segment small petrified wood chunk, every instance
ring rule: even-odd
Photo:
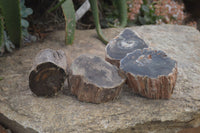
[[[105,59],[112,64],[118,67],[119,67],[120,61],[121,59],[125,57],[127,53],[133,52],[134,50],[139,49],[148,48],[148,45],[140,38],[138,34],[130,29],[127,28],[123,31],[117,36],[109,42],[105,49],[106,53]]]
[[[29,77],[29,85],[32,92],[38,96],[52,96],[56,94],[61,88],[63,84],[67,74],[67,60],[64,51],[60,50],[59,50],[46,49],[41,51],[37,54],[33,63],[33,67],[32,68]]]
[[[8,133],[10,131],[8,131],[3,127],[0,125],[0,133]]]
[[[114,99],[118,97],[122,89],[122,85],[124,84],[125,80],[124,76],[120,73],[118,68],[112,65],[101,58],[97,56],[89,55],[82,55],[75,59],[70,68],[69,82],[70,84],[72,94],[76,95],[79,100],[82,101],[94,103],[101,103],[109,101]]]
[[[139,94],[143,96],[148,98],[159,99],[169,99],[174,89],[177,77],[177,62],[174,60],[168,57],[167,56],[163,51],[159,51],[148,49],[145,49],[141,50],[137,50],[131,53],[127,54],[127,56],[120,61],[120,69],[121,69],[126,72],[129,87],[133,89],[134,93]]]

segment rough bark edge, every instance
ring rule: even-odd
[[[110,45],[115,45],[116,42],[116,39],[120,37],[124,32],[126,30],[131,30],[137,37],[141,39],[147,44],[147,45],[149,49],[149,46],[147,42],[140,36],[142,35],[137,34],[139,33],[135,31],[130,28],[126,28],[122,31],[110,41],[108,43],[105,48],[105,60],[113,65],[117,66],[118,69],[120,66],[120,61],[121,60],[127,56],[124,56],[123,58],[119,60],[114,58],[110,57],[107,51],[107,49],[109,46]],[[134,51],[133,49],[132,53]],[[112,44],[109,43],[111,43],[112,41]],[[113,42],[114,40],[115,42]],[[137,50],[136,48],[135,50]],[[131,53],[130,51],[129,53]]]
[[[29,85],[30,89],[35,95],[40,96],[48,96],[48,97],[56,95],[62,88],[64,83],[64,81],[68,76],[68,60],[66,54],[63,50],[55,50],[48,48],[46,49],[44,49],[38,52],[33,61],[33,64],[31,69],[29,73]],[[44,82],[39,82],[43,80],[47,80],[47,77],[50,77],[48,82],[46,85],[46,81]],[[51,77],[54,77],[55,80],[51,80],[54,79]]]
[[[110,57],[107,53],[106,51],[106,53],[105,60],[118,68],[119,68],[120,64],[120,60],[114,59]]]
[[[40,96],[45,96],[50,97],[56,95],[56,93],[58,93],[61,89],[67,76],[67,75],[66,71],[62,68],[58,66],[51,62],[47,62],[42,64],[41,64],[36,67],[30,72],[29,79],[29,86],[31,90],[35,95]],[[36,88],[35,89],[36,85],[35,87],[35,81],[39,80],[41,77],[41,70],[43,74],[46,70],[44,69],[48,68],[45,66],[51,66],[47,69],[49,72],[49,69],[55,69],[52,71],[58,71],[61,75],[62,73],[63,81],[60,81],[61,83],[59,88],[53,88],[52,86],[51,90],[46,90],[46,88],[40,91],[44,91],[42,93],[37,90],[35,90]],[[44,77],[47,75],[42,75],[42,77]],[[40,72],[40,75],[38,75],[38,72]]]
[[[85,82],[83,77],[79,75],[70,75],[69,77],[70,89],[72,94],[76,96],[77,96],[78,100],[80,101],[94,103],[104,103],[110,101],[111,101],[118,98],[122,90],[122,87],[125,82],[125,79],[119,86],[111,88],[104,88],[98,87],[90,83]],[[88,93],[89,92],[91,93]]]
[[[127,79],[129,87],[132,88],[133,92],[136,94],[138,94],[145,97],[155,99],[168,99],[170,98],[172,94],[176,83],[178,71],[177,70],[177,64],[176,64],[171,73],[165,76],[165,75],[158,76],[157,78],[149,78],[145,76],[134,75],[130,73],[127,73]]]
[[[43,63],[49,63],[47,62],[54,64],[59,67],[65,71],[66,75],[68,75],[69,67],[67,66],[69,66],[68,62],[69,62],[68,56],[66,54],[63,50],[56,50],[48,48],[45,49],[41,50],[40,50],[35,57],[32,64],[32,67],[29,73],[31,73],[31,71],[35,70],[37,66],[38,66]],[[60,58],[56,60],[63,60],[59,62],[55,62],[55,60],[51,60],[51,58],[49,61],[49,58],[45,60],[42,62],[38,62],[37,59],[38,61],[40,57],[45,51],[49,51],[53,53],[54,53],[58,54],[53,56],[59,56],[55,58]]]

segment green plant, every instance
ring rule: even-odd
[[[5,31],[4,30],[4,23],[3,18],[4,17],[0,16],[0,55],[2,55],[4,53],[5,49],[10,52],[12,52],[12,48],[16,48],[15,47],[10,40],[7,35]]]
[[[99,8],[100,6],[99,12],[102,14],[100,18],[102,19],[100,19],[101,21],[101,26],[104,28],[112,27],[116,27],[120,25],[120,23],[118,17],[119,14],[117,9],[117,5],[115,0],[110,1],[102,0],[101,2],[100,0]],[[111,4],[113,5],[110,5]]]
[[[172,0],[127,0],[128,6],[128,16],[130,23],[128,24],[160,24],[164,23],[177,24],[183,24],[185,17],[186,19],[186,15],[184,12],[184,4],[180,2]]]
[[[120,27],[125,27],[127,24],[128,15],[127,10],[127,5],[126,0],[115,0],[118,8],[119,17],[120,23]]]
[[[4,30],[6,30],[7,33],[10,39],[14,45],[18,48],[20,47],[21,41],[21,25],[20,18],[21,20],[20,13],[19,0],[1,0],[0,3],[1,20],[3,23],[3,25],[1,25]],[[1,34],[0,36],[2,36],[5,34]],[[2,41],[1,44],[3,45]]]
[[[99,16],[98,12],[99,14],[98,7],[97,0],[89,0],[89,2],[90,2],[93,15],[96,28],[97,33],[101,41],[106,44],[108,43],[107,39],[105,38],[101,29],[100,23],[99,20]]]
[[[127,0],[128,8],[128,17],[129,21],[135,21],[137,17],[137,16],[140,12],[141,5],[143,4],[143,0]]]
[[[101,14],[103,14],[102,16],[103,18],[101,22],[102,27],[125,27],[127,24],[127,18],[128,20],[127,11],[127,5],[126,0],[103,0],[98,2],[100,2],[100,10]]]
[[[25,4],[25,0],[14,0],[16,1],[8,0],[1,0],[0,3],[0,45],[0,54],[3,54],[6,49],[8,52],[12,52],[12,49],[16,47],[19,48],[20,48],[22,35],[24,39],[25,38],[32,38],[30,39],[35,40],[37,39],[33,36],[32,36],[29,34],[27,29],[29,25],[29,22],[24,18],[26,18],[33,12],[31,8],[26,8]]]
[[[73,43],[75,27],[75,13],[73,4],[72,0],[60,0],[58,4],[57,4],[52,8],[47,11],[50,12],[54,10],[61,5],[65,17],[66,25],[66,44],[71,44]],[[107,39],[105,38],[101,29],[99,18],[98,1],[96,0],[89,0],[91,6],[92,14],[93,12],[94,21],[97,33],[101,41],[106,44],[108,43]],[[119,11],[119,15],[120,25],[122,27],[126,26],[127,22],[127,9],[126,0],[119,0],[121,1],[115,0],[115,2],[117,5]]]
[[[0,56],[4,53],[5,49],[10,52],[12,52],[12,48],[16,48],[15,47],[8,37],[4,29],[4,23],[3,18],[4,17],[0,16]]]
[[[75,14],[74,6],[72,0],[66,0],[64,3],[63,0],[61,0],[59,1],[63,4],[61,5],[65,18],[65,23],[66,23],[65,27],[65,31],[66,37],[65,35],[66,40],[66,44],[72,44],[74,39],[75,29],[76,27]]]
[[[138,16],[138,24],[143,24],[141,25],[150,24],[156,24],[156,21],[162,18],[161,16],[157,16],[155,13],[155,5],[154,7],[155,3],[154,2],[149,4],[147,0],[143,0],[143,4],[140,9],[140,14]]]
[[[29,27],[29,22],[25,19],[34,12],[33,11],[31,8],[27,8],[25,5],[25,0],[20,0],[20,7],[21,21],[21,25],[23,38],[24,37],[30,36],[29,35],[27,28]]]
[[[96,28],[97,33],[101,41],[106,44],[108,43],[107,39],[105,38],[101,29],[100,23],[99,20],[99,14],[97,0],[89,0],[89,2],[90,2],[93,15]],[[126,0],[115,0],[116,3],[118,8],[119,15],[120,25],[121,27],[125,27],[127,23],[127,11]]]
[[[3,39],[2,44],[3,44],[0,49],[1,51],[0,50],[0,55],[2,55],[6,49],[8,52],[12,52],[12,50],[13,48],[14,50],[15,46],[10,40],[10,39],[5,31],[3,31]]]
[[[3,17],[1,15],[1,9],[0,12],[0,49],[3,43],[3,33],[4,29],[3,24]]]
[[[73,44],[74,37],[76,25],[75,16],[75,12],[73,2],[72,0],[59,0],[59,2],[54,6],[47,11],[49,13],[53,11],[59,7],[61,6],[65,19],[65,41],[66,45],[71,44]]]
[[[183,24],[187,14],[184,11],[184,4],[173,0],[153,0],[154,3],[156,3],[155,6],[155,14],[159,16],[163,16],[162,17],[157,23],[159,24],[163,23],[178,24]]]
[[[0,39],[0,54],[2,55],[4,52],[6,50],[10,52],[12,52],[12,48],[16,48],[15,47],[19,48],[21,43],[21,31],[20,14],[19,1],[5,0],[1,0],[0,3]]]

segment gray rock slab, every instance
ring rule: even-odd
[[[152,26],[131,27],[154,49],[164,50],[168,55],[168,56],[178,61],[178,78],[172,98],[168,100],[153,100],[144,98],[133,94],[125,85],[123,91],[118,99],[110,102],[99,104],[95,104],[80,102],[73,95],[60,93],[56,96],[52,98],[43,98],[34,96],[31,92],[28,86],[28,77],[30,69],[31,69],[32,61],[38,51],[45,48],[61,49],[65,51],[68,57],[71,61],[83,53],[89,53],[104,57],[105,47],[96,37],[96,33],[95,30],[82,31],[76,31],[75,41],[73,46],[64,46],[64,31],[57,31],[51,34],[45,41],[36,43],[18,50],[12,54],[0,58],[0,77],[4,77],[0,82],[0,124],[4,125],[17,133],[65,133],[69,132],[76,133],[89,133],[124,132],[133,131],[138,124],[142,128],[150,130],[144,123],[159,122],[161,126],[169,124],[167,130],[163,130],[164,133],[170,129],[170,122],[183,127],[183,123],[190,124],[193,126],[200,126],[200,39],[200,33],[195,28],[184,26],[168,25]],[[104,30],[106,36],[110,39],[119,34],[122,29],[116,29],[108,29]],[[199,121],[193,121],[198,119]]]

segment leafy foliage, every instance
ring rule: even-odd
[[[127,5],[126,0],[101,0],[103,1],[98,1],[100,2],[99,7],[100,5],[100,14],[102,14],[101,24],[103,28],[114,27],[125,27],[127,24],[127,17],[128,19],[127,12]]]
[[[161,16],[157,16],[155,13],[155,3],[148,4],[147,0],[143,0],[144,3],[143,4],[140,9],[140,15],[138,17],[138,23],[143,25],[148,24],[156,24],[156,21],[162,18]]]
[[[154,3],[156,3],[155,6],[155,14],[159,16],[164,16],[156,23],[160,24],[164,23],[177,24],[183,24],[185,18],[187,14],[185,13],[184,12],[184,4],[173,0],[153,0]]]
[[[100,2],[99,7],[100,5],[100,11],[99,11],[101,15],[101,24],[103,28],[114,27],[116,27],[120,25],[119,19],[118,16],[119,13],[118,13],[116,0],[109,1],[103,0],[102,1],[98,1]]]
[[[21,11],[20,9],[21,19],[22,33],[22,34],[24,37],[29,36],[29,34],[27,30],[28,26],[29,28],[29,22],[24,18],[26,18],[33,13],[33,10],[30,8],[26,8],[25,4],[25,0],[21,0],[20,3],[20,7]]]
[[[0,47],[0,56],[2,56],[6,49],[8,52],[12,52],[12,48],[13,50],[15,47],[15,46],[10,40],[5,31],[6,30],[3,30],[2,37],[2,42],[1,40],[2,45]]]
[[[18,47],[19,49],[21,42],[21,35],[23,35],[23,38],[31,38],[32,40],[36,40],[36,38],[28,33],[27,29],[29,26],[29,22],[24,18],[27,18],[30,14],[34,13],[33,12],[31,8],[26,8],[25,4],[25,0],[21,0],[20,3],[13,1],[13,4],[12,1],[3,1],[0,2],[1,6],[0,8],[3,13],[1,14],[0,19],[0,45],[0,54],[3,54],[6,49],[8,52],[12,52],[12,49],[16,47]]]
[[[171,24],[183,24],[186,17],[186,13],[184,13],[184,4],[180,2],[172,0],[127,0],[128,6],[128,11],[129,24],[140,24],[138,25],[147,24],[160,24],[164,23]]]
[[[33,10],[31,8],[27,8],[25,5],[25,0],[20,0],[20,7],[21,21],[21,25],[23,40],[26,42],[36,41],[36,37],[32,35],[30,35],[28,31],[29,23],[26,19],[27,17],[33,13]]]

